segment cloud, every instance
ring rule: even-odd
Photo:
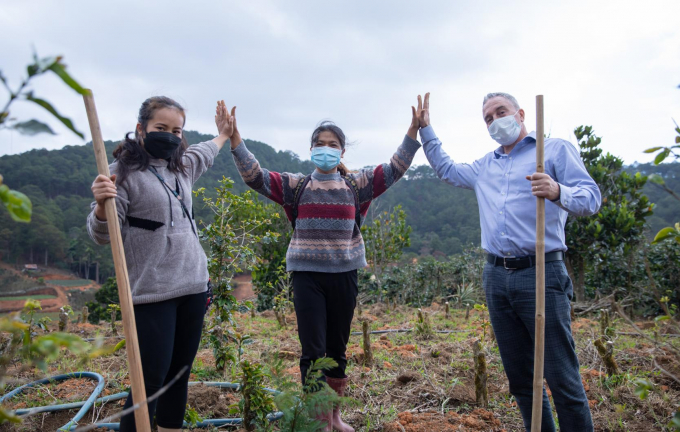
[[[31,44],[43,55],[63,54],[72,74],[94,91],[105,139],[118,139],[133,128],[140,103],[150,95],[167,94],[188,107],[187,128],[213,134],[214,103],[218,98],[238,107],[239,126],[244,136],[307,156],[311,131],[321,119],[334,119],[356,143],[347,153],[348,162],[352,167],[385,162],[403,138],[410,121],[410,108],[419,92],[432,91],[432,122],[447,151],[460,162],[470,162],[494,148],[481,119],[481,100],[488,91],[504,91],[514,94],[526,110],[529,128],[533,128],[535,94],[546,95],[546,127],[552,135],[572,139],[571,132],[579,124],[591,124],[603,138],[603,147],[628,162],[651,160],[641,152],[649,146],[672,144],[674,137],[672,117],[680,118],[680,37],[674,20],[680,12],[678,1],[638,2],[543,2],[458,2],[354,1],[327,3],[311,1],[185,2],[175,1],[91,3],[82,0],[63,2],[11,0],[4,2],[0,25],[11,36],[0,48],[3,72],[16,87],[30,58]],[[18,102],[11,112],[19,118],[47,120],[60,135],[28,138],[8,131],[0,131],[0,156],[39,147],[56,148],[81,141],[34,106]],[[81,99],[51,77],[39,78],[33,89],[54,104],[90,136]],[[415,163],[427,163],[420,152]]]

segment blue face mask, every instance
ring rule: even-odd
[[[312,147],[311,161],[321,170],[324,171],[329,171],[336,167],[340,164],[342,154],[341,150],[325,146]]]

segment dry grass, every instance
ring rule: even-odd
[[[434,329],[458,331],[419,338],[413,333],[392,333],[372,336],[373,364],[364,366],[361,336],[351,336],[347,352],[350,381],[349,394],[357,403],[344,409],[346,418],[358,431],[375,431],[408,432],[464,430],[523,431],[521,416],[509,391],[496,345],[488,340],[484,345],[488,363],[489,406],[485,411],[475,405],[472,347],[472,341],[481,334],[481,316],[475,310],[468,321],[464,320],[465,310],[451,310],[451,320],[445,320],[443,307],[435,304],[425,310]],[[623,374],[615,379],[608,379],[592,342],[598,335],[599,323],[580,317],[573,326],[585,386],[597,431],[637,431],[664,430],[680,401],[680,387],[652,370],[651,348],[639,338],[619,335],[615,341],[615,355]],[[297,361],[300,351],[294,314],[287,315],[287,328],[280,328],[273,314],[267,312],[250,319],[250,314],[237,314],[235,318],[241,332],[251,334],[255,342],[246,346],[243,357],[272,366],[278,358],[282,362],[277,379],[299,381]],[[49,387],[46,391],[33,391],[11,402],[17,407],[63,402],[85,397],[94,385],[85,379]],[[238,399],[224,390],[191,387],[190,404],[203,416],[224,415]],[[111,356],[94,360],[87,369],[101,373],[106,379],[105,395],[122,391],[129,384],[124,351]],[[411,328],[415,321],[415,308],[400,307],[387,313],[384,307],[377,305],[365,309],[361,318],[370,322],[372,330]],[[192,371],[192,380],[236,380],[235,371],[216,372],[210,349],[201,347]],[[75,411],[65,413],[43,414],[27,419],[24,425],[18,427],[2,426],[0,431],[54,430],[68,421]],[[636,396],[633,380],[641,377],[650,379],[658,385],[645,401]],[[96,326],[86,324],[73,328],[73,332],[85,337],[110,334],[108,325]],[[85,417],[89,421],[100,419],[121,409],[122,401],[98,407]],[[74,365],[73,359],[65,357],[51,366],[49,374],[69,372]],[[41,376],[33,371],[22,371],[18,365],[9,372],[17,379],[28,381]],[[680,365],[670,356],[663,360],[668,369],[680,371]],[[360,317],[356,317],[351,330],[361,332]],[[632,331],[619,323],[619,331]]]

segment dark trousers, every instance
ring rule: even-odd
[[[207,297],[207,293],[200,293],[176,298],[160,302],[140,305],[135,305],[134,309],[145,388],[147,397],[154,394],[177,375],[184,366],[188,366],[183,375],[158,398],[148,404],[149,414],[152,424],[155,413],[158,426],[169,428],[182,428],[187,400],[188,383],[190,372],[200,341]],[[136,431],[134,412],[121,418],[120,431],[125,432]],[[131,392],[125,404],[126,409],[133,405]]]
[[[358,290],[357,270],[339,273],[303,272],[297,271],[293,273],[294,304],[297,318],[298,333],[302,349],[300,364],[301,377],[304,385],[311,363],[319,358],[330,357],[338,363],[337,367],[325,370],[323,380],[327,376],[333,378],[346,378],[345,371],[347,362],[346,353]]]
[[[483,283],[491,320],[496,337],[503,365],[509,381],[510,391],[517,401],[527,431],[531,429],[533,385],[535,325],[535,267],[517,270],[510,270],[487,263],[483,273]],[[573,287],[563,261],[546,262],[545,313],[545,353],[544,376],[550,388],[556,408],[561,432],[583,432],[594,431],[588,403],[579,372],[579,365],[571,332],[570,301],[573,295]],[[544,388],[543,395],[542,432],[556,431],[547,393]]]

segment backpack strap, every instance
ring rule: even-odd
[[[298,183],[294,191],[294,200],[292,210],[292,214],[291,223],[294,231],[295,230],[297,217],[298,217],[298,207],[300,199],[302,192],[311,179],[311,174],[306,176],[301,180]]]
[[[343,179],[352,191],[354,196],[355,206],[355,221],[356,225],[360,230],[361,226],[361,219],[359,197],[358,186],[354,178],[347,176],[342,176]]]
[[[299,181],[294,191],[294,201],[292,209],[292,216],[291,223],[294,230],[295,228],[298,215],[298,207],[302,193],[312,177],[308,174],[305,178]],[[361,219],[359,199],[358,186],[353,178],[346,176],[341,176],[353,194],[355,207],[355,221],[356,225],[360,230],[361,226]]]

